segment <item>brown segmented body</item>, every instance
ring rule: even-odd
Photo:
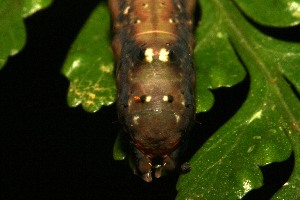
[[[194,43],[192,31],[193,27],[192,17],[195,6],[195,0],[110,0],[109,2],[113,24],[114,35],[113,42],[113,49],[118,62],[116,73],[118,94],[117,105],[119,118],[124,130],[128,134],[131,145],[131,159],[135,166],[135,172],[148,182],[152,180],[152,172],[154,165],[156,165],[155,175],[158,179],[164,172],[174,170],[178,164],[179,160],[178,155],[182,149],[182,145],[186,139],[195,114],[194,91],[194,69],[192,59]],[[160,161],[155,164],[154,159]]]

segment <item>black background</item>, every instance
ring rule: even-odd
[[[1,199],[83,199],[174,199],[176,195],[176,188],[177,174],[159,179],[151,183],[145,183],[139,177],[135,176],[125,162],[114,161],[112,157],[112,149],[118,128],[115,106],[103,107],[99,112],[92,114],[83,111],[81,107],[75,108],[69,108],[66,103],[66,98],[69,82],[60,72],[66,55],[70,46],[86,20],[99,1],[95,0],[55,0],[52,6],[26,19],[27,41],[25,48],[17,55],[9,59],[7,64],[0,72],[0,114],[1,152]],[[223,124],[236,112],[246,98],[249,87],[249,76],[243,82],[232,88],[224,88],[214,91],[216,102],[212,110],[197,116],[197,120],[202,124],[197,124],[192,132],[190,148],[188,150],[187,157],[191,156],[207,138]],[[261,189],[250,192],[244,199],[269,199],[274,192],[288,179],[293,167],[293,156],[288,160],[282,163],[276,163],[262,168],[266,185]],[[280,29],[266,28],[256,25],[265,33],[281,39],[299,41],[299,27],[291,29]]]

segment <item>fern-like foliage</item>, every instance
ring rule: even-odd
[[[230,87],[242,81],[248,72],[250,79],[250,89],[247,98],[238,112],[215,133],[197,152],[190,161],[192,168],[191,172],[181,176],[177,185],[179,199],[240,199],[251,190],[261,187],[263,183],[263,177],[259,167],[275,162],[285,161],[293,152],[295,164],[291,177],[273,197],[273,199],[300,199],[300,103],[299,99],[300,87],[300,44],[292,42],[281,41],[264,34],[254,27],[248,19],[261,25],[281,28],[293,26],[300,23],[300,0],[254,0],[250,1],[242,0],[199,0],[202,17],[195,34],[197,44],[195,50],[195,62],[197,69],[197,98],[197,112],[205,112],[212,107],[214,100],[211,90],[222,87]],[[89,112],[96,112],[104,105],[109,105],[114,102],[116,92],[113,73],[114,60],[110,44],[110,25],[109,12],[106,5],[100,4],[91,15],[71,48],[63,67],[63,72],[70,81],[70,86],[68,96],[69,105],[74,107],[80,104]],[[51,0],[5,0],[0,2],[0,68],[4,66],[8,57],[20,51],[25,44],[26,34],[23,19],[40,9],[50,5]],[[119,140],[114,147],[115,159],[124,159],[124,154],[118,146]]]

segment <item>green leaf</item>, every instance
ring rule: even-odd
[[[231,41],[225,44],[227,49],[234,49],[246,67],[250,77],[250,90],[247,99],[239,111],[222,127],[213,135],[193,157],[190,162],[192,168],[191,172],[181,176],[177,185],[178,193],[177,199],[239,199],[252,189],[259,188],[263,183],[263,178],[259,166],[263,166],[273,162],[280,162],[288,158],[293,150],[295,155],[295,167],[292,175],[289,180],[274,197],[274,199],[299,199],[300,189],[299,153],[300,147],[300,104],[299,100],[287,81],[293,84],[299,94],[300,60],[300,45],[276,40],[261,33],[249,24],[232,1],[210,0],[202,0],[201,4],[203,25],[197,33],[202,40],[208,40],[207,44],[212,43],[220,45],[225,45],[209,39],[214,34],[227,37]],[[207,61],[208,65],[215,66],[215,61]],[[234,65],[227,70],[235,73]],[[217,52],[215,52],[215,60],[220,60]],[[203,43],[199,48],[208,49]],[[204,71],[203,66],[199,65],[199,71]],[[232,59],[236,60],[236,56],[231,55]],[[218,79],[225,75],[220,73]],[[213,12],[216,17],[212,17]]]
[[[300,23],[300,5],[299,1],[285,0],[263,0],[265,1],[257,0],[236,0],[236,2],[247,15],[248,16],[258,23],[271,26],[282,27],[287,27],[292,25],[296,25]]]
[[[108,9],[105,5],[101,4],[94,11],[80,32],[69,53],[63,67],[63,72],[68,78],[71,81],[68,96],[68,102],[70,106],[75,107],[81,104],[86,111],[91,112],[95,112],[100,109],[102,105],[109,105],[114,102],[116,90],[114,80],[114,57],[111,49],[110,32],[110,21]]]
[[[52,2],[52,0],[23,0],[23,5],[22,12],[23,10],[22,16],[23,18],[31,15],[41,9],[49,6]]]
[[[127,156],[126,151],[126,147],[124,143],[125,140],[124,135],[121,130],[118,134],[116,140],[114,144],[113,152],[113,156],[114,160],[125,160],[126,156]]]
[[[222,16],[219,12],[212,12],[207,15],[203,15],[199,27],[195,33],[196,45],[194,55],[194,59],[196,67],[196,105],[197,113],[208,111],[212,106],[214,101],[212,93],[208,89],[215,89],[221,87],[231,87],[244,79],[246,73],[229,41],[227,33],[224,26],[222,26],[223,21]],[[211,10],[214,8],[212,7],[206,9]]]
[[[53,1],[50,0],[2,0],[0,3],[0,63],[0,70],[6,62],[8,57],[16,54],[24,47],[26,39],[25,27],[22,19],[47,6]]]

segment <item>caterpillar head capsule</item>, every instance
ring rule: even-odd
[[[165,97],[161,98],[161,102],[155,102],[156,97],[152,97],[150,102],[139,103],[135,103],[129,107],[134,110],[138,110],[139,104],[150,104],[148,105],[141,105],[149,108],[144,111],[138,112],[134,112],[134,114],[127,115],[124,119],[128,124],[126,131],[130,133],[131,149],[132,147],[130,160],[133,164],[133,168],[136,174],[140,175],[144,180],[148,182],[152,181],[152,177],[153,175],[158,178],[174,170],[177,166],[180,154],[187,136],[193,117],[193,112],[189,112],[189,108],[184,108],[181,110],[169,110],[173,103],[176,104],[176,101],[169,102]]]
[[[182,76],[186,73],[184,69],[178,66],[182,64],[179,59],[177,63],[167,62],[163,62],[159,60],[159,50],[154,50],[153,62],[138,63],[138,66],[133,67],[129,73],[131,78],[127,79],[121,84],[120,89],[119,97],[117,102],[120,120],[122,123],[126,133],[128,133],[131,145],[131,159],[135,173],[141,176],[145,181],[150,182],[153,175],[158,178],[167,173],[174,170],[177,166],[179,161],[179,156],[184,148],[184,144],[194,119],[195,111],[193,91],[194,85],[194,76],[187,74],[188,81]],[[122,79],[121,74],[118,78]]]

